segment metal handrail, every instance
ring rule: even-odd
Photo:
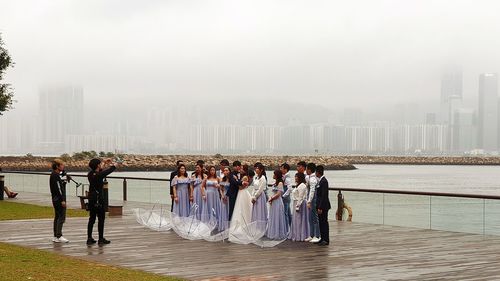
[[[329,190],[336,191],[352,192],[375,193],[389,194],[412,195],[428,196],[445,197],[464,198],[479,199],[485,199],[500,200],[500,195],[465,194],[457,193],[435,192],[415,191],[383,189],[354,188],[343,187],[329,187]],[[130,177],[126,176],[108,176],[107,179],[119,179],[123,180],[124,190],[126,195],[127,184],[126,180],[134,180],[155,181],[170,182],[170,179],[156,178]],[[48,175],[52,174],[48,172],[18,171],[0,171],[0,173],[9,174]],[[86,178],[88,175],[74,174],[69,174],[70,176],[75,177],[81,177]],[[124,196],[124,200],[126,200],[126,196]],[[270,183],[269,186],[273,186]]]
[[[105,178],[112,179],[135,180],[159,181],[164,181],[169,182],[170,180],[171,179],[153,178],[142,178],[138,177],[120,176],[108,176]],[[21,174],[40,175],[51,175],[51,173],[49,172],[43,172],[23,171],[0,171],[0,175],[1,173],[10,174]],[[81,174],[67,174],[73,177],[81,177],[85,178],[87,177],[86,173],[85,175]]]
[[[412,191],[401,190],[379,189],[354,188],[329,187],[329,190],[338,191],[356,192],[375,193],[391,194],[412,195],[444,197],[468,198],[475,199],[487,199],[500,200],[500,196],[496,195],[469,194],[456,193],[436,192]]]

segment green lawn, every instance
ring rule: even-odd
[[[29,219],[33,219],[54,218],[54,212],[53,207],[49,206],[43,206],[21,203],[5,201],[0,201],[0,220],[14,220]],[[84,217],[88,216],[87,211],[79,209],[67,209],[67,217]]]
[[[127,281],[140,280],[138,281],[182,280],[175,278],[162,276],[149,273],[85,261],[40,250],[33,249],[2,243],[0,243],[0,280],[10,280],[14,281],[27,280],[51,281],[68,280],[76,281],[80,280],[85,281]]]

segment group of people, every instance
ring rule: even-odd
[[[213,166],[206,167],[203,161],[197,161],[193,174],[189,175],[183,161],[177,161],[177,170],[171,173],[170,190],[172,201],[172,213],[178,218],[191,217],[198,221],[212,224],[217,231],[229,233],[229,241],[241,239],[237,234],[243,230],[247,232],[250,226],[257,226],[265,231],[264,236],[273,240],[309,241],[321,245],[329,245],[329,236],[328,213],[331,207],[328,196],[328,181],[324,175],[324,166],[312,163],[298,162],[296,174],[291,173],[289,164],[283,163],[280,168],[273,171],[272,180],[268,178],[265,166],[259,162],[253,164],[253,169],[235,160],[230,168],[228,160],[223,159],[218,170]],[[104,237],[105,205],[103,188],[106,176],[115,171],[118,164],[108,160],[92,159],[89,163],[90,170],[87,175],[89,183],[88,202],[89,218],[87,232],[87,245],[97,244],[102,245],[111,243]],[[66,184],[72,179],[66,174],[63,160],[55,159],[52,164],[52,172],[49,182],[55,216],[53,226],[53,243],[66,243],[70,241],[63,237],[62,230],[66,215]],[[97,218],[99,239],[93,239],[93,228]]]
[[[329,245],[328,211],[331,207],[328,196],[328,181],[324,175],[324,166],[311,163],[302,162],[297,163],[297,171],[294,175],[290,170],[289,164],[285,163],[281,165],[279,169],[273,171],[272,180],[267,177],[265,166],[259,162],[254,164],[252,169],[247,165],[242,165],[240,161],[234,161],[231,168],[228,160],[224,159],[220,163],[219,169],[213,166],[205,167],[204,162],[200,160],[196,163],[194,172],[189,176],[186,167],[182,161],[177,161],[177,170],[171,173],[171,180],[170,193],[172,200],[172,213],[179,217],[192,217],[203,222],[216,222],[216,230],[221,231],[229,231],[229,241],[234,233],[242,228],[254,224],[265,226],[265,236],[270,239],[277,240],[307,241],[323,245]],[[270,182],[274,183],[268,186]]]
[[[97,243],[100,245],[105,245],[111,242],[104,237],[105,204],[103,188],[106,176],[113,172],[118,164],[109,159],[103,161],[99,159],[92,159],[89,163],[90,170],[87,175],[89,183],[88,202],[89,218],[87,230],[87,245],[92,245]],[[63,236],[62,231],[66,216],[66,185],[72,178],[65,172],[65,163],[59,159],[55,159],[52,163],[52,172],[49,179],[49,183],[54,211],[55,215],[53,225],[53,230],[54,236],[52,241],[55,243],[67,243],[70,241]],[[98,219],[98,240],[93,239],[93,229],[96,219]]]

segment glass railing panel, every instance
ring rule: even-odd
[[[378,193],[350,192],[346,191],[341,193],[344,195],[344,203],[351,207],[353,211],[353,221],[367,223],[379,224],[383,224],[383,193]],[[337,209],[338,203],[337,196],[338,192],[330,191],[329,196],[332,207],[329,215],[329,219],[334,220]],[[344,210],[344,214],[346,214],[348,210]]]
[[[23,191],[26,192],[31,192],[44,193],[44,188],[42,188],[40,183],[44,182],[45,183],[46,183],[45,189],[47,189],[50,194],[49,181],[50,176],[46,175],[35,175],[25,174],[27,175],[23,175]]]
[[[49,184],[50,176],[48,175],[35,175],[36,179],[36,186],[37,187],[33,186],[27,188],[31,188],[36,191],[34,191],[34,192],[46,194],[50,194],[50,188]],[[33,183],[35,184],[35,180]]]
[[[430,228],[430,203],[429,196],[428,196],[393,194],[384,194],[384,224],[398,226],[422,228]]]
[[[122,201],[123,199],[123,180],[121,179],[107,179],[108,183],[108,194],[110,202],[111,204],[111,201]]]
[[[145,180],[127,180],[127,201],[146,202],[146,203],[150,202],[151,196],[151,181]]]
[[[500,235],[500,200],[484,200],[484,208],[485,212],[484,221],[485,222],[484,229],[484,234],[489,235]]]
[[[463,198],[445,197],[431,196],[431,229],[439,230],[483,234],[483,224],[484,220],[483,213],[483,199]]]
[[[153,203],[157,203],[158,202],[161,204],[169,204],[171,203],[169,186],[170,186],[170,182],[164,181],[150,181],[151,185],[151,197],[149,202]]]
[[[22,181],[23,175],[21,174],[4,174],[4,184],[12,189],[18,191],[16,190],[24,191],[23,180]]]

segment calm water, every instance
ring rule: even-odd
[[[357,165],[358,169],[350,171],[326,171],[325,174],[329,180],[330,186],[337,187],[365,188],[382,189],[392,189],[418,191],[449,192],[454,193],[465,193],[495,195],[500,195],[500,166],[427,166],[417,165],[413,166],[395,165]],[[169,178],[170,172],[123,172],[113,174],[118,175],[140,177],[163,178]]]

